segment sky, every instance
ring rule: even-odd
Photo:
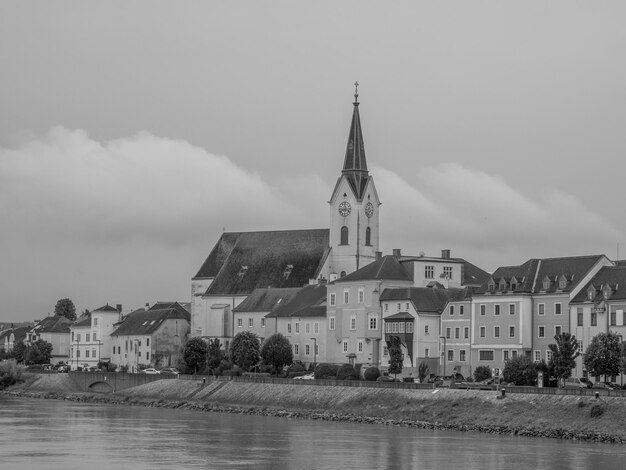
[[[48,316],[58,299],[71,298],[79,311],[121,303],[126,310],[163,300],[190,301],[190,282],[222,232],[329,227],[328,199],[342,167],[353,106],[354,81],[359,81],[360,111],[368,165],[380,195],[381,251],[438,256],[444,248],[488,271],[540,257],[606,254],[610,259],[626,258],[626,224],[623,183],[626,172],[626,28],[625,1],[448,1],[178,1],[0,1],[0,321],[28,321]]]

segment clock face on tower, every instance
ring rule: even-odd
[[[349,202],[345,201],[340,203],[338,209],[340,214],[344,217],[348,216],[350,214],[351,210],[351,206]]]
[[[365,207],[365,213],[368,218],[371,218],[374,212],[374,208],[372,203],[368,202]]]

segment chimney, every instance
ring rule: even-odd
[[[450,259],[450,249],[445,249],[441,250],[441,258],[444,259]]]
[[[399,249],[393,249],[393,255],[394,257],[399,258],[401,257],[401,249],[397,248]]]
[[[122,309],[122,304],[117,304],[116,307],[117,311],[121,313]]]
[[[145,305],[145,309],[146,311],[150,309],[150,306],[148,302],[146,302]]]
[[[376,251],[375,254],[375,258],[376,260],[380,260],[382,257],[382,252],[380,251]]]

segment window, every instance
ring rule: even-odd
[[[266,320],[265,318],[261,318],[261,327],[264,328],[265,328],[266,324]]]
[[[610,325],[612,326],[616,326],[617,320],[617,316],[615,311],[611,311],[610,314]]]
[[[465,327],[464,330],[464,338],[467,339],[469,338],[469,327]]]
[[[344,304],[348,304],[349,302],[349,291],[348,289],[344,289],[344,293],[343,291],[344,297]]]
[[[97,333],[93,333],[92,336],[93,341],[95,342],[97,341],[96,334]]]
[[[364,303],[364,288],[359,288],[358,291],[358,303],[360,304]]]
[[[74,342],[74,333],[72,330],[71,337],[71,342]]]
[[[243,322],[242,318],[238,318],[237,321],[237,325],[238,327],[242,327],[243,326]]]
[[[591,326],[597,326],[597,314],[596,312],[592,312],[591,315]]]
[[[460,350],[459,353],[459,361],[464,362],[466,361],[466,351],[464,350]]]
[[[79,332],[77,335],[77,342],[80,342],[81,340],[81,335]]]
[[[509,337],[515,337],[515,328],[514,326],[510,326],[509,329]]]
[[[451,305],[449,309],[449,315],[452,316],[454,315],[454,305]]]
[[[504,362],[508,361],[509,357],[509,352],[508,350],[504,350],[503,353],[503,360]]]
[[[287,333],[290,334],[291,334],[292,330],[292,326],[291,323],[288,323],[287,326]],[[334,326],[334,317],[332,317],[333,323]]]
[[[398,325],[398,332],[401,333],[405,333],[405,323],[403,322],[399,322]]]
[[[397,303],[397,311],[400,312],[401,310],[401,303]]]
[[[146,346],[149,347],[150,345],[150,339],[148,338],[146,338]]]
[[[76,351],[76,357],[79,358],[80,358],[80,351],[78,348]]]
[[[498,316],[499,314],[500,316],[500,306],[501,305],[498,304],[494,305],[494,315]]]
[[[348,352],[348,340],[344,338],[342,348],[344,353]]]
[[[545,315],[545,304],[541,303],[539,304],[538,305],[538,315]]]
[[[343,226],[342,228],[341,226],[340,237],[340,245],[348,245],[349,239],[349,233],[348,228],[347,226]]]
[[[480,328],[480,337],[483,338],[485,337],[486,327],[482,326]]]
[[[371,330],[375,330],[379,327],[377,325],[378,323],[378,315],[374,313],[371,313],[369,316],[369,329]]]
[[[495,326],[494,329],[494,337],[496,338],[500,337],[500,328],[499,326]]]
[[[425,277],[426,279],[430,279],[434,278],[434,266],[425,266]]]
[[[405,309],[408,313],[409,309],[409,305],[408,301],[405,305]]]
[[[398,323],[396,322],[391,322],[391,327],[392,333],[398,333]]]
[[[460,337],[460,328],[456,327],[458,328],[455,328],[455,339],[459,339]]]
[[[544,338],[545,336],[545,327],[543,326],[539,326],[538,329],[538,337],[540,338]]]
[[[96,326],[98,325],[98,319],[99,318],[95,317],[93,319],[93,325]]]
[[[577,326],[583,326],[583,308],[577,308]]]
[[[546,362],[548,362],[552,361],[553,355],[552,351],[550,350],[546,350]]]
[[[452,361],[454,360],[453,357],[454,357],[453,352],[455,351],[451,350],[448,350],[448,361]]]
[[[451,330],[450,328],[446,328],[446,339],[450,339],[451,337]]]
[[[299,353],[299,346],[298,344],[294,344],[294,354],[298,355]]]
[[[336,304],[336,294],[334,293],[330,293],[330,306],[335,306]]]
[[[249,318],[249,319],[248,323],[249,327],[253,327],[254,326],[254,322],[253,318]]]
[[[511,353],[513,359],[517,357],[518,355],[517,351],[515,350],[514,349]]]
[[[363,340],[359,339],[357,345],[357,352],[359,353],[363,353]]]
[[[578,340],[578,350],[581,355],[583,352],[583,342],[582,340]]]
[[[464,307],[465,306],[461,305],[459,307],[459,315],[464,315]]]
[[[305,332],[306,334],[310,334],[310,322],[306,322],[305,325]]]
[[[562,308],[561,303],[556,303],[555,306],[555,312],[554,310],[555,315],[560,315],[562,312]]]
[[[371,231],[370,227],[368,227],[366,228],[365,237],[365,245],[367,246],[371,246]]]
[[[413,333],[413,323],[409,322],[407,322],[406,325],[406,333]]]
[[[429,357],[429,348],[425,348],[425,356],[426,358]]]
[[[350,330],[356,330],[356,316],[351,316],[350,319]]]
[[[149,360],[150,356],[150,353],[148,352],[146,352],[146,360]]]
[[[388,311],[388,305],[389,307],[388,303],[385,303],[384,307],[385,311]]]
[[[305,346],[305,354],[306,356],[310,356],[310,346],[311,345],[307,344]]]
[[[314,322],[314,334],[319,334],[319,322]]]
[[[561,335],[562,331],[562,327],[560,325],[556,325],[555,328],[555,336],[560,335]]]
[[[452,275],[453,272],[452,271],[453,268],[450,266],[444,266],[443,271],[444,278],[451,280],[453,276]]]
[[[314,347],[314,353],[315,355],[319,355],[319,344],[316,343]]]
[[[383,345],[383,356],[388,356],[388,349],[386,345]]]
[[[539,350],[535,350],[534,353],[534,362],[539,363],[537,362],[541,362],[541,351]]]
[[[482,304],[480,306],[480,315],[483,316],[486,314],[486,305]]]
[[[509,313],[510,315],[514,315],[515,313],[515,304],[509,304]]]
[[[329,330],[335,330],[335,318],[336,317],[333,316],[329,317]]]
[[[425,325],[424,330],[425,335],[429,335],[429,325]]]
[[[298,334],[300,333],[300,326],[299,322],[295,322],[295,333]]]
[[[492,350],[480,350],[479,353],[479,360],[484,361],[493,361],[494,355],[494,351]]]

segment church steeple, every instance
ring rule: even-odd
[[[342,173],[345,175],[358,200],[361,200],[368,180],[368,173],[359,113],[358,90],[358,82],[355,82],[354,107],[353,114]]]

